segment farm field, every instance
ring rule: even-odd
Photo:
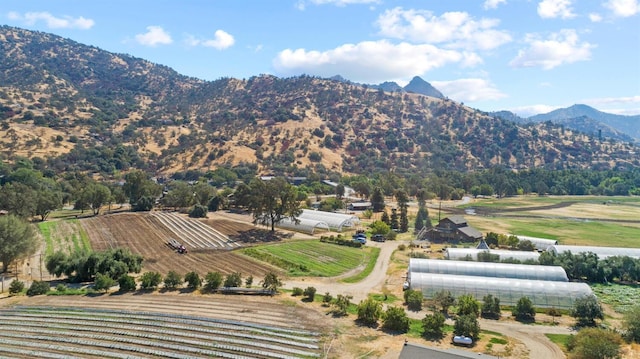
[[[321,316],[317,311],[294,305],[282,305],[278,299],[259,297],[244,297],[239,302],[235,296],[214,295],[203,297],[187,295],[124,294],[89,297],[54,297],[44,296],[22,299],[18,306],[4,302],[0,308],[0,355],[25,358],[34,357],[92,357],[135,358],[157,357],[178,358],[224,357],[231,358],[309,358],[320,357],[323,335],[328,332],[327,327],[322,325]]]
[[[90,238],[92,249],[97,251],[120,247],[128,248],[134,253],[144,256],[143,268],[148,271],[155,271],[165,274],[171,270],[184,274],[191,271],[195,271],[203,275],[210,271],[218,271],[225,274],[239,271],[245,276],[251,275],[259,279],[270,271],[280,271],[271,265],[256,261],[237,252],[225,249],[198,249],[188,248],[188,254],[179,254],[166,245],[168,240],[177,236],[156,217],[147,213],[122,213],[81,219],[80,222]],[[252,226],[238,223],[236,229],[241,232],[247,226],[253,230]]]

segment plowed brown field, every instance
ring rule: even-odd
[[[224,274],[239,272],[245,277],[251,275],[255,278],[261,278],[270,271],[280,272],[280,270],[267,264],[261,263],[234,251],[212,250],[191,250],[186,254],[179,254],[166,245],[168,239],[173,237],[173,233],[156,218],[146,213],[120,213],[83,219],[79,220],[88,234],[93,250],[105,250],[110,248],[123,247],[129,248],[132,252],[144,256],[144,270],[155,271],[164,274],[171,270],[184,274],[193,270],[202,275],[212,271],[218,271]],[[225,230],[216,228],[226,235],[230,231],[238,235],[247,230],[256,230],[252,225],[229,221]]]

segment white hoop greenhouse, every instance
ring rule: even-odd
[[[291,230],[310,234],[314,234],[314,230],[320,229],[328,231],[329,230],[329,226],[326,222],[309,219],[302,218],[298,218],[298,223],[297,223],[288,217],[281,220],[276,225],[277,227]]]
[[[640,258],[640,248],[632,248],[610,247],[588,246],[557,245],[548,247],[547,251],[551,252],[558,255],[566,251],[570,251],[573,254],[592,252],[596,254],[599,259],[603,259],[614,256],[627,256],[635,258]]]
[[[551,281],[529,280],[518,279],[440,274],[410,272],[408,279],[410,289],[421,291],[425,298],[432,298],[436,292],[447,290],[456,298],[465,294],[470,294],[480,301],[486,296],[490,294],[500,299],[500,303],[504,305],[516,305],[519,299],[525,296],[529,298],[534,306],[550,308],[572,308],[575,300],[584,296],[594,296],[591,288],[584,283]]]
[[[547,250],[546,249],[550,246],[559,244],[557,240],[555,240],[542,238],[516,235],[516,237],[520,240],[518,241],[523,241],[527,240],[531,242],[534,246],[536,250],[541,251]]]
[[[564,269],[559,266],[549,266],[501,263],[473,262],[466,261],[444,260],[410,258],[408,271],[411,273],[426,273],[490,277],[555,281],[562,281],[567,282],[568,278]]]
[[[313,220],[326,223],[330,229],[338,232],[342,231],[344,227],[354,227],[359,225],[360,221],[358,217],[354,215],[336,213],[323,211],[311,210],[304,209],[301,214],[296,218],[301,219],[306,219]]]
[[[473,261],[477,261],[477,255],[481,252],[486,252],[498,255],[500,261],[507,259],[512,259],[520,261],[533,260],[537,261],[540,255],[538,252],[528,251],[492,250],[469,248],[446,248],[445,258],[452,260],[465,260],[469,256]]]

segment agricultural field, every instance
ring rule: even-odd
[[[321,356],[323,336],[329,331],[322,323],[322,317],[318,312],[297,306],[285,305],[271,298],[245,297],[239,302],[235,296],[218,295],[203,297],[179,295],[143,295],[124,294],[89,297],[36,297],[23,299],[18,306],[0,305],[0,355],[23,358],[34,357],[64,358],[81,357],[141,358],[152,357],[183,358],[225,357],[230,358],[313,358]]]

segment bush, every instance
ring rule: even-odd
[[[241,287],[242,283],[241,273],[237,272],[235,272],[227,275],[225,278],[223,286],[226,287]]]
[[[18,280],[13,280],[10,285],[9,288],[9,294],[17,294],[23,292],[25,288],[25,283]]]
[[[121,276],[118,280],[119,287],[119,291],[123,292],[132,291],[136,290],[137,286],[134,277],[125,274]]]
[[[357,320],[365,325],[372,326],[377,326],[379,320],[382,314],[382,303],[372,298],[368,298],[368,299],[361,301],[358,307],[358,316]]]
[[[196,218],[206,218],[208,213],[208,207],[203,205],[197,204],[192,207],[192,208],[189,213],[189,217]]]
[[[410,325],[410,321],[404,309],[404,308],[392,306],[388,307],[383,317],[382,327],[387,330],[400,333],[406,333],[409,329]]]
[[[299,287],[294,287],[292,290],[292,296],[299,296],[303,295],[303,289]]]
[[[471,338],[475,341],[479,338],[480,328],[477,318],[474,314],[467,314],[459,316],[455,319],[454,326],[454,335],[466,336]]]
[[[220,286],[221,285],[223,280],[222,275],[220,272],[208,272],[205,277],[206,282],[204,286],[205,291],[209,292],[213,292],[217,290]]]
[[[633,341],[640,344],[640,305],[634,305],[628,310],[624,313],[623,322],[623,327],[626,331],[626,336],[628,340]]]
[[[251,288],[253,281],[253,276],[251,275],[249,276],[245,279],[245,285],[247,288]]]
[[[494,297],[490,294],[483,298],[483,302],[481,310],[481,316],[484,318],[499,319],[501,315],[500,301],[498,297]]]
[[[620,347],[622,343],[622,337],[617,333],[609,330],[597,328],[586,328],[579,331],[575,336],[571,336],[567,344],[567,348],[570,354],[569,358],[582,359],[618,358],[620,355]]]
[[[186,274],[185,273],[185,278],[184,278],[187,283],[187,287],[190,289],[195,290],[201,287],[202,283],[202,281],[198,273],[194,271],[193,271]]]
[[[335,300],[333,303],[334,308],[333,309],[333,314],[336,316],[343,316],[347,314],[347,311],[351,303],[351,299],[353,299],[353,297],[349,295],[344,295],[338,294]]]
[[[94,285],[94,289],[98,291],[102,291],[107,292],[111,287],[115,285],[116,281],[107,275],[105,274],[98,273],[95,277]]]
[[[158,286],[162,281],[162,277],[160,273],[156,272],[145,272],[140,278],[141,288],[144,289],[154,289],[158,287]]]
[[[324,306],[329,306],[331,303],[333,299],[332,295],[328,292],[327,292],[323,295],[322,302]]]
[[[174,271],[169,271],[165,277],[164,280],[164,288],[168,290],[173,290],[177,288],[178,286],[182,285],[183,281],[182,277],[176,272]]]
[[[577,321],[576,325],[580,327],[589,326],[595,326],[595,319],[600,319],[601,321],[604,317],[602,308],[598,302],[597,298],[594,296],[583,296],[575,300],[573,309],[571,314]]]
[[[511,314],[519,321],[527,321],[525,322],[535,321],[535,309],[532,304],[531,300],[527,297],[521,297],[518,301]]]
[[[33,281],[26,294],[29,296],[42,295],[46,294],[50,289],[50,287],[48,283],[43,281]]]
[[[61,283],[57,285],[55,289],[56,289],[57,292],[63,293],[67,291],[68,287],[64,284]]]
[[[405,244],[402,244],[398,245],[397,249],[400,251],[402,251],[406,250],[406,246]]]
[[[315,294],[316,292],[316,288],[311,286],[309,286],[304,290],[303,294],[306,300],[312,302],[314,301]]]
[[[427,314],[422,320],[423,336],[428,339],[441,339],[444,335],[443,329],[445,322],[445,318],[443,314],[439,312],[435,312],[434,314]]]
[[[405,302],[409,310],[418,311],[422,310],[423,299],[424,299],[422,291],[408,289],[404,293]]]

